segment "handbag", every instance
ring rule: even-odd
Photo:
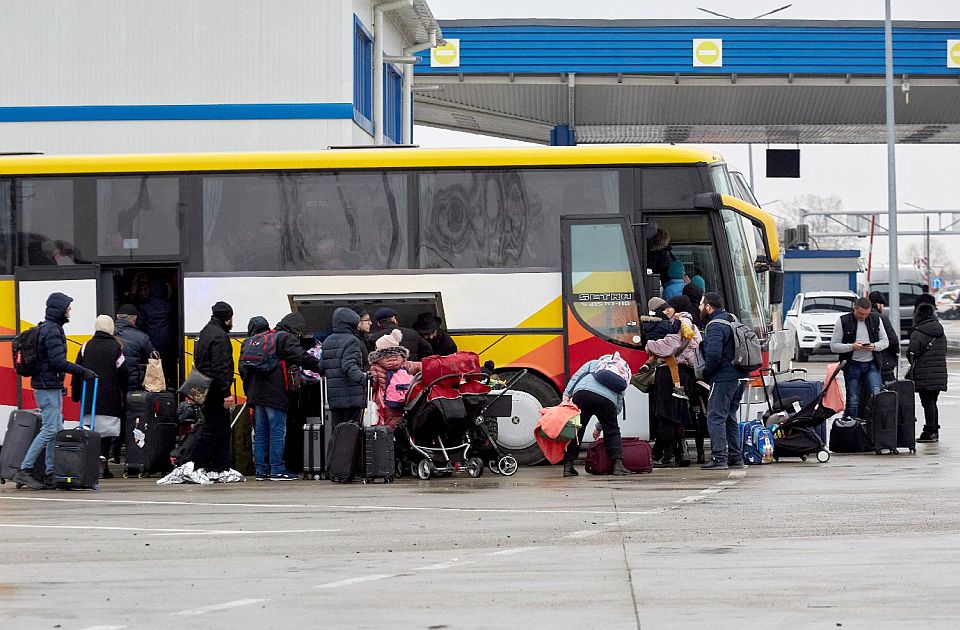
[[[213,382],[212,378],[205,375],[194,367],[182,386],[178,392],[189,398],[198,404],[203,406]]]
[[[145,390],[151,392],[160,392],[165,391],[166,385],[161,358],[158,352],[154,351],[148,358],[144,377],[142,385]]]
[[[364,409],[361,426],[366,427],[373,427],[380,424],[379,410],[378,406],[373,397],[373,388],[372,384],[368,384],[367,391],[367,401],[366,406]]]
[[[925,353],[930,347],[934,341],[944,336],[945,335],[939,335],[941,336],[932,337],[928,342],[917,354],[904,375],[904,379],[912,381],[914,368]]]
[[[639,372],[631,377],[631,384],[644,393],[649,393],[653,388],[655,382],[656,372],[660,365],[659,361],[654,363],[646,364],[640,368]]]

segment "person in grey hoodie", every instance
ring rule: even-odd
[[[574,463],[579,455],[583,434],[591,419],[596,415],[604,436],[604,444],[608,454],[614,463],[613,475],[626,475],[633,474],[623,464],[623,455],[622,440],[618,420],[619,414],[623,408],[624,400],[623,394],[614,391],[601,384],[593,375],[599,364],[598,359],[587,362],[572,376],[563,393],[563,402],[571,401],[581,409],[581,426],[577,440],[571,440],[568,444],[564,459],[563,477],[578,476]]]

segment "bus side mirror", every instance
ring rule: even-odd
[[[769,304],[778,304],[782,303],[784,292],[784,273],[781,269],[771,268],[769,271]]]

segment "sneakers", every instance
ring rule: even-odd
[[[725,462],[720,462],[716,460],[712,459],[710,461],[702,465],[701,464],[701,469],[708,470],[727,470],[729,465]]]
[[[689,400],[689,399],[682,387],[678,386],[674,386],[672,392],[672,396],[679,399],[684,400]]]
[[[272,481],[293,481],[298,480],[298,477],[288,472],[283,473],[272,475],[268,478]]]
[[[269,480],[270,476],[270,474],[269,473],[261,472],[257,472],[255,476],[256,481],[260,481]]]
[[[745,468],[746,466],[745,462],[742,460],[740,460],[736,462],[728,462],[728,468]]]
[[[44,483],[34,478],[30,469],[21,469],[14,475],[13,482],[19,486],[25,486],[35,490],[40,490],[44,489]]]

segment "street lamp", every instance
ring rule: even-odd
[[[896,195],[895,136],[895,123],[893,77],[893,54],[892,33],[891,0],[885,0],[885,95],[886,117],[887,168],[888,186],[888,205],[889,291],[890,320],[894,330],[900,331],[900,306],[897,207]]]

